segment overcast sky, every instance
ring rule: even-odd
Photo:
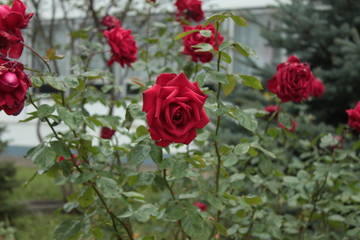
[[[258,7],[264,7],[268,5],[276,5],[278,1],[274,0],[203,0],[204,3],[213,5],[213,4],[220,5],[218,6],[222,9],[241,8]],[[291,0],[283,0],[281,2],[288,2]]]

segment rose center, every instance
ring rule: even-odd
[[[180,111],[176,111],[173,117],[173,119],[177,121],[182,119],[182,113]]]
[[[4,73],[6,74],[1,75],[0,80],[0,89],[6,92],[11,92],[16,88],[18,87],[19,83],[19,81],[16,75],[17,74],[15,74],[11,72]]]

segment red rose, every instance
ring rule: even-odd
[[[26,99],[26,95],[27,89],[31,86],[31,82],[27,74],[23,73],[23,64],[19,62],[14,61],[10,61],[4,57],[0,59],[0,111],[4,110],[6,114],[11,115],[18,115],[24,107],[24,103]]]
[[[311,93],[311,95],[315,97],[319,97],[322,96],[325,91],[325,87],[323,83],[320,81],[321,80],[315,79],[312,84]]]
[[[117,27],[121,27],[121,23],[119,19],[118,20],[115,16],[107,15],[103,17],[100,23],[105,26],[109,29],[111,29]]]
[[[14,0],[13,4],[11,8],[6,5],[0,5],[0,53],[6,56],[13,58],[18,58],[21,56],[23,49],[23,44],[19,43],[24,40],[23,39],[20,29],[26,28],[30,20],[34,13],[25,14],[26,8],[25,4],[19,0]]]
[[[103,32],[111,48],[112,56],[110,60],[107,63],[108,66],[112,65],[115,61],[119,63],[123,68],[125,64],[131,67],[131,63],[134,63],[137,59],[136,55],[137,49],[136,43],[132,34],[131,35],[131,30],[126,30],[120,27],[116,27],[110,30],[106,30]]]
[[[106,139],[111,139],[114,134],[115,134],[115,130],[112,129],[108,127],[102,127],[101,132],[101,138]]]
[[[286,128],[283,124],[279,122],[278,125],[279,127],[291,132],[294,132],[295,131],[297,126],[297,123],[293,118],[292,123],[292,127],[290,129]]]
[[[292,55],[288,59],[285,63],[280,63],[277,67],[277,72],[268,82],[267,86],[268,90],[276,94],[280,98],[282,102],[292,101],[296,102],[300,102],[308,97],[312,92],[313,87],[313,83],[315,79],[307,63],[301,63],[297,57]]]
[[[203,203],[199,202],[194,202],[193,205],[197,206],[201,211],[205,212],[207,208],[207,205]]]
[[[263,109],[269,113],[268,116],[268,117],[272,116],[273,113],[275,113],[275,114],[274,118],[276,119],[278,115],[281,111],[281,108],[275,105],[270,105],[266,107]]]
[[[197,22],[200,22],[204,17],[204,13],[201,6],[202,4],[202,2],[198,0],[177,0],[175,4],[176,8],[177,6],[177,11],[176,15],[179,20],[182,16],[184,16],[186,20],[192,19]]]
[[[168,146],[171,142],[188,144],[197,136],[196,129],[202,129],[209,121],[208,117],[203,107],[207,97],[200,89],[197,82],[191,83],[183,73],[178,75],[169,73],[163,73],[157,78],[156,83],[153,87],[143,92],[143,110],[146,114],[151,138],[156,141],[157,145],[164,147]]]
[[[192,57],[192,61],[196,62],[199,60],[204,63],[209,62],[213,59],[213,54],[210,52],[199,52],[197,48],[193,48],[193,45],[194,46],[201,43],[207,43],[211,45],[216,50],[218,50],[218,45],[219,47],[222,43],[224,39],[222,35],[218,32],[218,44],[216,43],[216,39],[215,37],[216,31],[213,25],[214,24],[210,24],[204,28],[200,25],[194,27],[190,26],[184,25],[184,32],[190,31],[193,30],[210,30],[213,34],[209,37],[203,37],[199,32],[195,32],[188,35],[183,38],[183,42],[184,48],[183,53]]]
[[[149,2],[156,3],[156,0],[146,0]]]
[[[348,125],[353,128],[358,132],[360,133],[360,102],[359,100],[355,108],[353,109],[346,110],[346,112],[348,115]]]

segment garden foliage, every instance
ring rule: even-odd
[[[355,240],[360,234],[358,205],[360,201],[359,164],[358,149],[360,145],[353,122],[360,123],[358,108],[347,111],[352,121],[349,126],[340,126],[336,131],[317,134],[308,130],[314,121],[301,111],[296,116],[285,112],[290,101],[298,105],[322,96],[324,88],[310,65],[295,56],[278,65],[276,73],[265,89],[258,78],[227,70],[235,54],[249,59],[257,57],[255,51],[241,43],[232,41],[222,30],[224,22],[229,21],[246,28],[246,20],[229,12],[218,12],[204,19],[200,0],[176,0],[177,13],[172,12],[159,23],[151,13],[161,4],[149,0],[144,7],[149,14],[137,19],[140,25],[132,28],[126,25],[126,13],[131,6],[131,0],[122,13],[107,14],[112,7],[96,9],[91,0],[85,4],[93,18],[91,23],[84,21],[85,27],[70,31],[72,60],[69,74],[63,75],[54,70],[63,57],[54,47],[42,53],[24,43],[25,47],[41,60],[46,69],[29,69],[25,75],[22,63],[3,57],[6,62],[1,65],[1,91],[7,93],[5,101],[0,102],[8,114],[18,114],[24,100],[33,110],[23,122],[41,120],[52,132],[26,154],[26,158],[30,158],[38,169],[37,173],[47,175],[59,184],[73,183],[77,190],[69,196],[62,210],[68,212],[75,210],[80,213],[77,218],[70,218],[60,223],[54,231],[54,239],[292,239],[341,239],[345,237]],[[271,107],[257,109],[236,105],[226,100],[236,87],[245,87],[264,98]],[[114,67],[118,63],[123,69],[122,74],[132,70],[132,87],[141,92],[137,95],[121,96],[119,76],[114,74]],[[233,144],[221,141],[225,122],[243,131]],[[50,94],[39,93],[34,90],[49,85],[56,90]],[[13,24],[3,26],[10,33],[22,30]],[[91,111],[91,106],[101,106],[107,111]],[[26,97],[21,96],[24,88],[29,88]],[[107,65],[95,62],[99,56]],[[12,44],[10,36],[5,43]],[[143,167],[150,163],[152,167]]]

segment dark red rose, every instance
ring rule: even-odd
[[[18,115],[24,107],[24,103],[26,99],[26,95],[27,89],[31,86],[31,82],[27,74],[23,73],[23,64],[19,62],[14,61],[10,61],[4,58],[0,58],[0,111],[4,110],[6,114],[11,115]]]
[[[117,27],[121,27],[121,23],[119,19],[118,20],[115,16],[107,15],[103,17],[100,23],[105,26],[109,29],[111,29]]]
[[[292,127],[290,129],[286,128],[283,124],[279,122],[278,125],[279,127],[291,132],[294,132],[295,131],[297,126],[297,123],[293,118],[292,123]]]
[[[311,95],[315,97],[319,97],[322,96],[325,91],[325,87],[323,83],[320,81],[321,80],[315,79],[312,84],[311,93]]]
[[[191,19],[197,22],[198,22],[202,21],[204,17],[204,13],[202,9],[202,2],[198,0],[177,0],[175,4],[176,8],[177,6],[177,11],[176,15],[178,19],[180,19],[184,16],[186,20],[190,20]]]
[[[359,133],[360,133],[360,102],[359,100],[355,108],[353,109],[346,110],[346,112],[348,116],[348,125],[354,129]]]
[[[207,208],[207,205],[204,203],[198,202],[194,202],[193,205],[197,206],[201,211],[205,212]]]
[[[131,30],[126,30],[120,27],[116,27],[110,30],[106,30],[103,32],[111,48],[112,56],[110,60],[107,63],[108,66],[112,65],[115,61],[119,63],[123,68],[125,64],[131,68],[131,63],[134,63],[137,59],[136,54],[138,49],[137,48],[136,43],[132,34],[131,35]]]
[[[266,107],[263,109],[269,113],[268,116],[268,117],[272,116],[273,113],[275,113],[275,116],[272,118],[276,119],[278,115],[281,111],[281,108],[275,105],[270,105]]]
[[[200,89],[197,82],[191,83],[187,78],[184,73],[178,75],[169,73],[163,73],[157,78],[156,83],[153,87],[143,92],[143,111],[147,113],[147,117],[150,135],[153,140],[157,141],[156,144],[160,146],[165,147],[174,142],[188,144],[197,136],[196,129],[200,129],[206,126],[209,120],[203,107],[207,97]]]
[[[114,134],[115,134],[115,130],[112,129],[108,127],[102,127],[101,132],[101,138],[106,139],[111,139]]]
[[[313,87],[313,83],[315,79],[307,63],[301,63],[297,57],[292,55],[288,59],[285,63],[280,63],[277,67],[277,72],[268,82],[267,86],[268,90],[276,94],[280,98],[282,102],[289,102],[287,101],[300,102],[308,98],[309,94],[311,94]]]
[[[156,0],[146,0],[149,2],[156,3]]]
[[[34,13],[25,14],[26,8],[25,4],[19,0],[14,0],[13,4],[11,8],[6,5],[0,5],[0,53],[6,56],[13,58],[20,58],[23,50],[23,44],[21,44],[21,41],[24,41],[20,30],[27,27],[30,20]]]
[[[216,43],[216,39],[215,37],[216,31],[213,25],[214,24],[210,24],[204,28],[200,25],[194,27],[190,26],[184,25],[184,32],[190,31],[193,30],[210,30],[212,33],[211,37],[203,37],[199,32],[195,32],[188,35],[183,38],[183,42],[184,48],[183,53],[192,57],[192,61],[197,62],[199,60],[204,63],[209,62],[213,59],[213,54],[210,52],[199,52],[197,48],[193,48],[193,45],[194,46],[201,43],[207,43],[211,45],[216,50],[218,50],[218,45],[219,47],[222,43],[224,39],[222,35],[218,32],[218,44]]]

